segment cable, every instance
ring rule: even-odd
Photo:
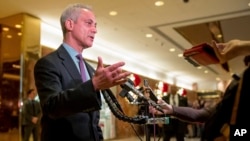
[[[115,116],[116,117],[120,120],[131,123],[140,124],[145,124],[147,121],[148,117],[146,116],[141,116],[129,117],[125,115],[120,105],[119,104],[119,103],[115,97],[110,89],[105,89],[107,90],[102,90],[102,92],[103,96],[111,111]]]

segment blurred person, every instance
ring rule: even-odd
[[[163,141],[170,141],[171,137],[175,136],[176,140],[179,141],[184,141],[184,138],[187,131],[187,123],[180,120],[174,117],[170,117],[169,122],[169,124],[164,124],[163,127]],[[178,87],[174,85],[173,84],[170,88],[170,93],[167,95],[162,97],[162,101],[163,100],[167,103],[172,104],[170,105],[175,105],[176,107],[180,106],[184,107],[188,106],[188,103],[187,98],[182,96],[177,93],[178,91]]]
[[[123,72],[121,67],[125,65],[125,62],[120,62],[104,67],[104,65],[101,57],[98,57],[97,67],[96,70],[81,57],[84,50],[92,46],[97,30],[96,26],[97,24],[96,19],[91,7],[81,4],[71,4],[61,14],[60,20],[63,36],[63,42],[58,49],[37,61],[34,71],[35,79],[35,83],[37,88],[43,114],[41,122],[42,128],[41,141],[71,141],[103,141],[103,134],[99,124],[101,104],[101,95],[100,90],[104,90],[114,86],[119,85],[127,81],[127,77],[131,74],[128,72]]]
[[[189,107],[179,107],[169,104],[162,100],[157,101],[162,107],[165,114],[173,116],[185,121],[192,122],[204,122],[205,124],[201,139],[201,141],[213,141],[220,138],[222,133],[221,132],[222,126],[226,123],[230,124],[230,120],[233,106],[239,83],[240,77],[235,76],[227,88],[221,101],[216,105],[204,105],[204,108],[200,109],[196,109]],[[250,80],[250,70],[249,66],[250,58],[249,60],[250,50],[250,41],[236,40],[237,39],[224,43],[217,43],[213,41],[213,47],[216,53],[216,54],[220,61],[220,63],[224,63],[238,56],[245,55],[244,62],[247,67],[244,72],[242,78],[243,76],[241,91],[240,100],[238,109],[237,118],[235,126],[239,128],[247,128],[246,123],[247,121],[242,119],[247,119],[243,109],[248,101],[247,96],[250,91],[247,81]],[[161,112],[150,106],[150,112],[156,114],[162,114]]]
[[[29,141],[30,137],[31,134],[33,138],[33,141],[38,141],[39,139],[39,131],[40,127],[39,120],[41,115],[41,111],[40,104],[39,102],[35,100],[35,98],[37,95],[35,89],[29,89],[27,93],[27,98],[24,102],[22,112],[22,125],[23,141]]]

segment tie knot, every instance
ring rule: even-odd
[[[80,60],[82,60],[83,59],[82,54],[78,54],[76,57]]]

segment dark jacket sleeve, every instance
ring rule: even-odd
[[[173,116],[174,116],[180,119],[181,120],[182,120],[190,122],[204,122],[210,117],[211,113],[215,110],[214,107],[209,107],[200,109],[196,109],[189,107],[181,107],[173,106]]]
[[[94,90],[94,88],[91,79],[83,83],[81,79],[72,79],[72,77],[61,63],[55,58],[42,59],[37,62],[35,66],[34,72],[36,85],[38,90],[38,94],[40,99],[43,114],[47,115],[51,118],[58,118],[73,114],[79,112],[88,112],[93,111],[100,110],[101,106],[98,96],[98,92]]]

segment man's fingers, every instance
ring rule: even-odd
[[[97,69],[98,71],[98,69],[103,67],[103,62],[101,57],[98,57]]]
[[[116,63],[107,67],[108,70],[111,71],[111,72],[116,70],[116,69],[121,67],[125,65],[125,62],[119,62],[117,63]]]

